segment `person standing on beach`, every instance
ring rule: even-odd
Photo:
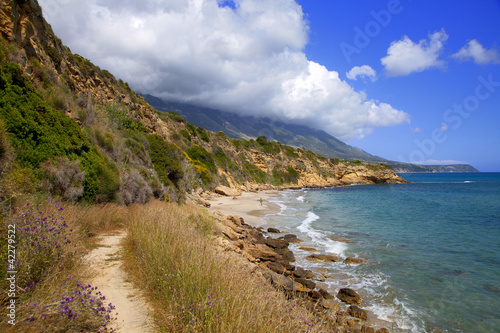
[[[263,203],[263,199],[261,198],[259,200],[262,207]]]

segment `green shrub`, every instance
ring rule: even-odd
[[[200,164],[205,167],[212,172],[214,173],[218,172],[213,158],[211,154],[206,150],[204,148],[197,145],[193,145],[193,146],[185,151],[186,153],[193,162]]]
[[[119,130],[124,130],[126,129],[136,131],[147,132],[147,131],[143,124],[136,120],[131,118],[131,117],[124,108],[109,104],[106,108],[108,115],[109,119],[114,126]]]
[[[191,136],[187,130],[183,129],[179,132],[180,135],[186,139],[186,140],[191,141]]]
[[[167,115],[168,115],[170,119],[174,120],[175,122],[182,123],[187,123],[187,119],[178,114],[174,112],[168,112]]]
[[[201,127],[197,127],[196,130],[196,131],[201,139],[206,142],[210,142],[210,139],[208,135],[206,130],[205,129]]]
[[[116,200],[116,195],[120,185],[119,178],[119,171],[115,164],[99,152],[96,148],[93,148],[88,152],[83,153],[81,159],[81,167],[85,174],[85,178],[83,183],[84,187],[83,200],[90,202],[107,202]]]
[[[184,176],[184,172],[180,164],[182,153],[177,146],[164,140],[159,135],[148,135],[147,137],[150,147],[150,155],[154,168],[158,175],[160,180],[166,185],[173,183],[175,186]]]
[[[190,134],[195,137],[197,136],[196,127],[193,125],[189,123],[187,123],[186,127]]]
[[[3,62],[0,74],[1,80],[4,84],[4,89],[0,91],[0,117],[4,121],[6,129],[9,133],[11,143],[17,156],[17,160],[22,166],[37,168],[41,162],[55,156],[69,156],[73,154],[79,156],[90,150],[91,145],[88,139],[81,131],[77,123],[65,115],[51,108],[34,89],[29,80],[23,77],[20,66]]]
[[[265,136],[259,136],[256,140],[260,147],[258,148],[264,152],[271,154],[279,154],[281,150],[279,144],[276,142],[269,142]]]

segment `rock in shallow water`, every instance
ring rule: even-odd
[[[348,315],[352,317],[357,318],[364,320],[366,320],[368,315],[367,311],[362,309],[357,306],[353,305],[352,305],[348,308],[347,313]]]
[[[322,262],[338,262],[339,260],[338,256],[322,254],[312,254],[314,255],[307,256],[306,259],[311,261]]]
[[[338,293],[337,296],[339,299],[348,304],[358,305],[362,305],[363,301],[360,295],[355,291],[349,288],[341,288]]]
[[[347,257],[343,262],[343,263],[348,264],[359,264],[366,263],[366,260],[359,258]]]

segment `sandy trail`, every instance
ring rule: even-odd
[[[98,288],[106,298],[106,300],[116,306],[117,320],[113,321],[111,326],[115,328],[117,332],[126,333],[154,332],[152,322],[146,302],[140,297],[140,291],[133,287],[131,283],[127,281],[126,274],[122,268],[121,253],[122,249],[121,242],[127,234],[123,231],[118,231],[113,233],[102,235],[98,242],[98,248],[94,249],[86,256],[86,260],[91,270],[94,277],[90,283]]]

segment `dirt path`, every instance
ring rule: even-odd
[[[121,243],[123,239],[126,235],[124,231],[120,231],[109,234],[102,235],[98,241],[99,247],[93,250],[87,255],[86,259],[94,277],[90,284],[97,286],[108,301],[115,305],[118,313],[117,320],[113,322],[112,326],[120,333],[130,333],[153,332],[152,325],[152,320],[150,316],[145,302],[140,296],[140,292],[133,287],[131,283],[127,281],[126,275],[122,268],[121,253],[122,248]]]

